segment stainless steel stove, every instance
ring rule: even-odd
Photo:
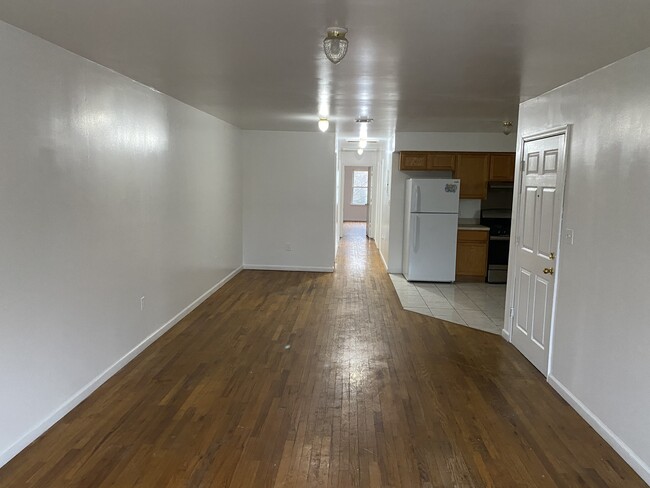
[[[506,283],[508,271],[508,263],[509,245],[511,225],[511,217],[512,213],[511,209],[486,209],[481,212],[481,225],[489,226],[488,266],[487,283]]]

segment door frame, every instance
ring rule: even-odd
[[[342,158],[343,151],[352,153],[352,149],[343,149],[339,155],[340,168],[338,196],[340,203],[337,217],[339,226],[339,235],[337,240],[343,237],[343,227],[344,219],[343,215],[345,184],[345,168],[349,166],[369,167],[368,220],[366,224],[367,237],[375,241],[377,233],[379,218],[377,211],[382,206],[378,206],[378,187],[377,183],[380,164],[380,150],[373,148],[363,151],[375,154],[373,162],[365,162],[343,163]]]
[[[511,224],[511,228],[516,230],[515,234],[519,233],[519,212],[523,173],[522,172],[525,143],[560,135],[564,135],[564,147],[562,151],[562,157],[564,158],[563,173],[557,177],[557,183],[561,183],[561,194],[559,200],[560,206],[560,219],[558,223],[558,244],[555,271],[555,282],[550,325],[548,361],[547,371],[542,373],[548,378],[552,371],[556,309],[559,285],[559,280],[561,273],[560,261],[562,253],[562,241],[564,217],[564,199],[569,160],[569,150],[571,131],[571,123],[549,129],[524,135],[518,140],[517,157],[515,168],[516,175],[513,196],[513,212]],[[514,315],[516,287],[517,251],[517,234],[510,241],[508,275],[507,282],[506,303],[504,327],[502,331],[502,337],[512,344],[512,331]]]

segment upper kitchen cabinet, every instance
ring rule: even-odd
[[[427,170],[428,152],[422,152],[402,151],[400,154],[400,170],[404,171],[408,171]]]
[[[515,162],[515,153],[494,153],[490,154],[489,173],[489,181],[494,182],[514,182]]]
[[[484,153],[460,153],[456,155],[455,169],[453,175],[456,178],[461,180],[460,189],[460,198],[471,199],[485,199],[487,196],[487,188],[490,160],[490,154]]]
[[[446,170],[453,171],[455,168],[456,154],[450,153],[433,152],[428,154],[427,161],[427,169],[432,170]]]
[[[460,198],[467,199],[487,199],[487,187],[489,181],[498,182],[514,182],[515,153],[489,153],[426,151],[401,151],[400,156],[400,171],[453,171],[453,177],[461,180]]]

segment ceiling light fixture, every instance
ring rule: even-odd
[[[513,126],[512,122],[508,121],[503,121],[502,128],[502,130],[503,134],[508,135],[512,132]]]
[[[359,142],[358,146],[360,149],[364,149],[366,148],[368,143],[367,139],[360,139]]]
[[[365,151],[361,148],[360,148],[356,150],[358,151],[357,152],[358,156],[362,156],[364,152]]]
[[[321,132],[325,132],[328,130],[329,126],[329,122],[327,118],[323,117],[321,117],[318,122],[318,127]]]
[[[338,27],[329,27],[327,30],[327,34],[323,42],[323,46],[326,57],[333,63],[338,64],[346,55],[348,47],[348,41],[345,36],[348,31],[346,28]]]

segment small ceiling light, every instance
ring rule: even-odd
[[[328,130],[329,126],[329,122],[327,118],[321,117],[318,122],[318,127],[321,132],[325,132]]]
[[[357,149],[357,154],[360,156],[362,156],[364,152],[365,151],[361,148]]]
[[[323,46],[326,57],[334,64],[338,64],[346,55],[348,47],[348,41],[345,36],[348,31],[346,28],[338,27],[329,27],[327,30],[327,35],[323,42]]]
[[[512,122],[508,121],[504,121],[502,125],[503,126],[502,129],[503,134],[508,135],[512,132],[513,125]]]
[[[359,142],[358,147],[361,149],[365,149],[367,146],[367,139],[360,139]]]

